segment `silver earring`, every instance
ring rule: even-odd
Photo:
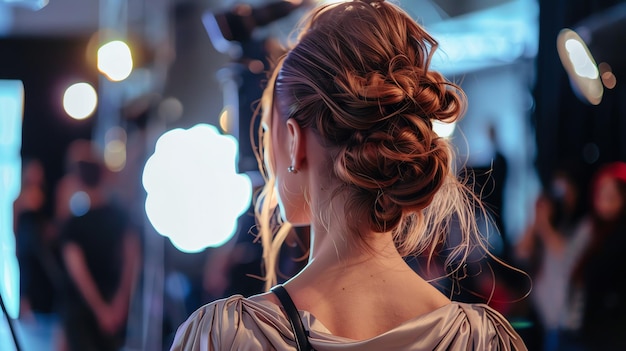
[[[298,172],[293,165],[292,165],[288,167],[287,170],[290,173],[296,174]]]

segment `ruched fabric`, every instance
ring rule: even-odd
[[[313,315],[306,311],[300,311],[304,326],[309,333],[310,342],[316,351],[443,350],[527,350],[522,340],[505,318],[501,314],[484,304],[469,304],[453,302],[438,309],[407,321],[399,326],[380,335],[366,340],[357,341],[332,335]],[[171,350],[176,351],[216,351],[237,350],[241,351],[264,350],[290,351],[295,350],[294,336],[289,323],[279,306],[267,301],[249,300],[238,294],[234,296],[205,305],[192,314],[178,329]]]

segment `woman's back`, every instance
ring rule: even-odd
[[[319,321],[334,335],[355,340],[365,340],[389,331],[407,321],[434,311],[450,303],[450,300],[416,274],[403,262],[383,270],[380,265],[370,262],[363,262],[359,268],[351,271],[347,268],[337,274],[312,274],[306,271],[285,285],[298,309],[310,312]],[[268,293],[259,297],[280,305],[274,294]]]
[[[526,350],[523,342],[504,317],[485,305],[467,304],[453,302],[431,312],[408,320],[390,330],[363,340],[357,340],[335,335],[314,315],[308,311],[298,310],[310,343],[315,351],[348,351],[455,350]],[[175,351],[218,350],[295,350],[295,336],[281,306],[263,297],[252,297],[247,299],[238,295],[216,301],[199,309],[179,328],[171,349]]]
[[[371,350],[526,349],[516,333],[500,314],[486,306],[453,303],[415,273],[403,260],[410,255],[433,256],[443,245],[452,226],[460,233],[460,243],[446,252],[448,273],[455,274],[475,248],[486,249],[473,212],[477,206],[470,190],[459,182],[453,168],[454,158],[451,145],[433,130],[433,120],[449,122],[459,119],[465,108],[464,94],[459,87],[428,67],[438,42],[397,6],[383,1],[351,1],[322,6],[312,11],[301,29],[295,46],[277,63],[262,97],[258,158],[266,181],[257,201],[255,211],[262,247],[267,291],[277,283],[276,267],[281,245],[293,227],[310,227],[310,241],[307,266],[283,285],[299,312],[310,342],[315,350]],[[210,304],[193,315],[178,331],[174,349],[294,349],[294,334],[300,323],[293,317],[293,330],[282,306],[270,292],[247,299],[236,296]]]

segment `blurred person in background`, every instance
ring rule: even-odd
[[[20,194],[14,203],[16,246],[20,272],[20,319],[25,330],[28,335],[23,341],[27,349],[40,350],[52,350],[57,347],[58,337],[58,300],[63,277],[61,266],[59,251],[58,233],[54,230],[49,216],[44,209],[46,202],[46,184],[44,167],[38,159],[25,158],[23,162],[21,190]]]
[[[626,162],[612,162],[599,168],[592,179],[591,188],[591,211],[587,219],[589,226],[589,244],[573,275],[575,287],[579,293],[571,297],[580,303],[580,330],[578,334],[587,350],[626,350],[626,337],[624,333],[626,329],[626,265],[624,261],[626,246]]]
[[[400,8],[386,1],[344,1],[322,6],[312,12],[301,29],[296,45],[278,62],[260,101],[262,112],[258,156],[266,182],[257,204],[257,218],[264,251],[265,287],[269,292],[246,298],[238,294],[200,307],[179,328],[171,350],[403,350],[527,350],[521,338],[502,315],[486,305],[453,302],[420,276],[404,261],[406,256],[432,253],[447,236],[452,221],[459,222],[462,241],[449,254],[461,262],[477,247],[486,251],[486,245],[477,229],[473,192],[458,181],[453,166],[452,145],[433,131],[432,120],[456,121],[465,110],[465,97],[459,87],[428,67],[438,43]],[[310,227],[309,262],[296,276],[277,286],[278,253],[293,227]]]
[[[109,200],[104,184],[104,167],[89,143],[84,144],[86,148],[75,160],[74,179],[78,182],[76,189],[82,189],[71,196],[70,207],[72,214],[64,223],[61,232],[62,256],[68,278],[65,285],[63,306],[61,314],[68,349],[72,351],[77,350],[119,350],[124,344],[125,330],[131,296],[138,274],[140,259],[140,248],[139,239],[129,222],[128,215]]]
[[[536,198],[534,219],[517,245],[515,253],[519,264],[527,270],[533,279],[533,288],[530,295],[529,305],[531,318],[538,324],[536,328],[538,343],[543,351],[572,350],[572,337],[577,328],[572,323],[572,311],[575,307],[571,298],[571,276],[588,244],[588,232],[582,220],[584,213],[582,191],[579,182],[580,177],[575,171],[576,167],[563,165],[554,174],[546,189]]]

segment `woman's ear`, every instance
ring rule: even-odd
[[[302,129],[299,125],[294,119],[290,118],[286,122],[289,140],[289,150],[291,161],[291,166],[293,166],[295,170],[301,169],[302,164],[306,157],[306,148],[305,137],[304,133]]]

